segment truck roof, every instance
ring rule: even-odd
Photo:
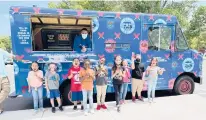
[[[48,14],[71,15],[81,16],[82,15],[88,16],[88,15],[92,17],[98,16],[103,17],[108,17],[110,15],[117,15],[115,16],[119,17],[119,15],[130,15],[153,16],[164,17],[168,17],[168,19],[174,18],[176,22],[176,16],[164,14],[154,14],[140,13],[124,12],[116,12],[104,11],[100,11],[84,10],[80,10],[64,9],[47,8],[34,7],[18,6],[11,6],[10,9],[10,14],[18,13],[27,14]],[[90,13],[86,15],[84,13]]]

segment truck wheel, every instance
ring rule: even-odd
[[[62,95],[64,104],[69,105],[73,104],[72,103],[70,100],[71,95],[70,92],[70,84],[68,84],[68,85],[64,87],[62,94],[63,96]]]
[[[178,78],[175,84],[173,89],[176,95],[177,93],[177,95],[192,94],[194,91],[195,85],[193,79],[191,77],[187,76],[182,76]]]

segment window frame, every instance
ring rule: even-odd
[[[175,29],[175,39],[176,37],[175,43],[175,47],[176,49],[174,50],[179,51],[185,51],[190,49],[188,42],[186,39],[185,35],[184,34],[180,25],[178,24],[176,24]],[[182,36],[186,44],[185,44],[187,47],[187,49],[182,49],[178,48],[178,44],[179,42],[177,41],[180,41],[176,39],[178,39],[177,34],[178,34],[177,29],[179,29],[181,34],[182,34]]]
[[[161,25],[157,24],[159,25],[154,25],[150,24],[147,29],[148,33],[147,31],[148,41],[149,44],[150,43],[154,44],[154,40],[153,42],[150,38],[149,40],[150,36],[149,38],[149,32],[150,28],[158,27],[158,30],[159,31],[163,28],[165,27],[170,29],[170,39],[169,43],[172,41],[172,34],[173,36],[172,32],[172,28],[170,26],[172,25],[165,25],[159,24]],[[169,49],[167,49],[161,48],[162,45],[161,46],[162,41],[161,43],[162,39],[160,38],[160,43],[159,42],[159,39],[158,40],[158,46],[154,45],[155,49],[149,49],[149,48],[150,47],[148,43],[148,47],[149,50],[158,51],[164,50],[165,51],[171,50],[170,45],[171,44],[168,44]],[[162,35],[160,34],[161,32],[159,33],[160,32],[158,32],[159,35],[161,36]],[[160,49],[159,46],[159,45],[160,44],[160,45]],[[159,38],[159,36],[158,34],[158,36]]]

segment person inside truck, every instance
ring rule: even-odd
[[[88,34],[88,30],[85,28],[84,27],[81,31],[81,34],[75,37],[73,46],[73,50],[79,52],[87,52],[89,48],[90,50],[91,48],[91,40],[89,35]]]

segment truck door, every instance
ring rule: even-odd
[[[160,90],[167,89],[168,89],[169,85],[169,81],[171,78],[172,72],[171,68],[172,60],[172,54],[170,45],[174,39],[175,31],[174,33],[175,27],[172,25],[167,25],[163,23],[159,23],[155,24],[143,24],[143,39],[140,43],[140,50],[142,55],[142,59],[145,64],[145,68],[146,67],[148,66],[150,62],[152,57],[157,57],[158,59],[158,66],[165,69],[166,70],[163,75],[159,75],[159,77],[157,85],[157,89],[162,89]],[[147,48],[145,47],[146,45],[147,47]]]

